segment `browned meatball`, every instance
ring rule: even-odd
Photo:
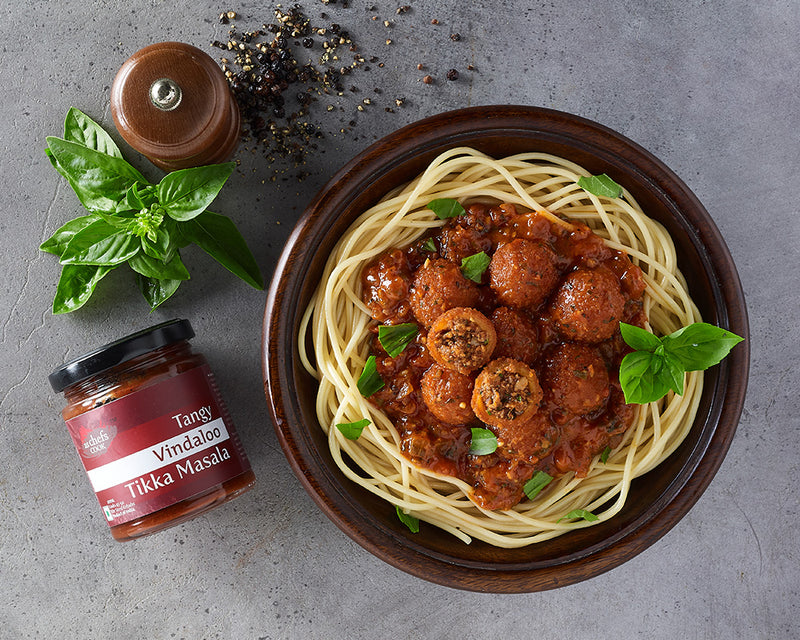
[[[493,225],[488,206],[483,204],[472,204],[466,208],[466,214],[450,219],[440,232],[439,249],[443,257],[459,265],[464,258],[482,252],[490,252],[492,245],[489,233]]]
[[[596,343],[610,338],[617,330],[625,305],[625,299],[621,291],[619,281],[610,270],[601,267],[596,269],[579,268],[569,274],[560,285],[553,299],[553,318],[560,333],[567,338],[583,342]]]
[[[495,329],[491,321],[480,312],[472,308],[456,307],[445,312],[434,321],[427,336],[427,345],[430,356],[442,366],[464,373],[480,368],[488,362],[492,355],[497,341]]]
[[[535,309],[543,302],[557,285],[559,277],[555,254],[549,247],[542,243],[518,238],[498,248],[493,256],[489,266],[490,286],[502,304],[519,309]]]
[[[405,254],[398,248],[380,256],[363,270],[363,291],[362,298],[369,309],[372,317],[381,322],[391,319],[396,323],[407,322],[413,318],[408,301],[408,294],[412,279],[412,272]]]
[[[480,297],[476,284],[464,277],[457,265],[444,259],[427,260],[414,274],[411,292],[411,305],[414,315],[419,322],[426,327],[430,327],[434,320],[447,310],[457,307],[475,307]]]
[[[542,398],[542,391],[535,373],[525,363],[509,358],[500,358],[489,363],[477,376],[472,397],[472,408],[478,418],[487,424],[497,427],[504,427],[515,423],[520,424],[526,422],[536,411]]]
[[[491,317],[497,336],[497,344],[494,351],[494,357],[510,357],[521,361],[530,366],[534,363],[538,355],[538,349],[539,339],[537,326],[524,313],[516,311],[508,307],[497,307]]]
[[[471,377],[443,367],[435,363],[422,376],[420,385],[423,399],[428,408],[435,417],[446,423],[454,425],[464,425],[473,421],[475,417],[470,405],[473,388],[473,381]]]
[[[608,370],[598,350],[592,346],[575,343],[562,343],[547,357],[543,377],[545,386],[554,404],[572,414],[580,415],[593,413],[605,408],[610,394]]]
[[[530,463],[534,463],[540,460],[548,454],[556,443],[558,433],[558,429],[551,421],[546,412],[538,411],[525,422],[514,422],[506,425],[492,427],[498,439],[498,445],[507,456]]]

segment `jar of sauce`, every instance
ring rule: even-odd
[[[188,320],[174,320],[145,329],[104,346],[60,367],[48,377],[53,390],[64,393],[68,406],[61,412],[115,540],[124,541],[153,533],[190,519],[243,493],[253,486],[255,478],[205,357],[192,351],[189,341],[195,334]]]

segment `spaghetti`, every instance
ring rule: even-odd
[[[360,394],[356,383],[368,357],[374,321],[362,297],[363,268],[391,248],[407,246],[445,224],[426,206],[435,199],[455,199],[466,205],[478,202],[495,205],[503,202],[537,214],[553,224],[571,228],[574,222],[587,225],[612,250],[624,252],[641,270],[646,286],[641,307],[653,333],[665,335],[701,319],[678,267],[673,242],[662,225],[646,216],[629,192],[624,190],[619,198],[595,196],[577,185],[580,177],[590,175],[585,169],[564,159],[543,153],[525,153],[497,160],[470,148],[455,148],[439,155],[417,179],[388,193],[381,201],[358,217],[334,248],[326,264],[320,284],[303,317],[300,329],[300,356],[305,368],[320,381],[316,407],[319,424],[325,430],[333,459],[347,478],[415,517],[443,529],[467,543],[474,538],[499,547],[520,547],[554,538],[566,532],[608,520],[623,508],[632,480],[654,468],[678,447],[691,428],[702,391],[702,372],[688,372],[681,397],[671,392],[659,401],[635,407],[632,423],[604,461],[595,456],[583,478],[569,472],[556,478],[533,500],[524,499],[510,509],[493,510],[480,507],[472,497],[472,486],[458,478],[417,466],[401,450],[401,436],[391,419]],[[366,417],[371,421],[356,440],[347,439],[334,424],[359,422]],[[596,521],[564,519],[576,510],[594,513]],[[314,358],[305,348],[307,334],[311,337]]]

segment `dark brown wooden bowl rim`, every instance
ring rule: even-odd
[[[407,126],[378,141],[345,165],[314,198],[293,230],[276,267],[265,308],[262,349],[264,384],[275,432],[292,469],[310,496],[330,519],[358,544],[388,563],[411,574],[436,583],[468,590],[507,593],[532,592],[567,585],[598,575],[637,555],[667,533],[699,499],[721,464],[733,438],[744,403],[749,369],[749,327],[744,296],[733,260],[722,237],[707,211],[685,184],[659,160],[637,144],[605,126],[574,115],[543,108],[509,105],[468,108],[439,114]],[[311,439],[309,429],[320,429],[318,423],[304,424],[298,393],[305,374],[298,360],[297,326],[315,284],[307,281],[316,248],[347,227],[356,215],[338,221],[335,216],[394,168],[408,163],[410,158],[423,158],[425,164],[444,149],[459,146],[479,146],[482,139],[491,140],[494,149],[502,150],[502,140],[516,136],[530,137],[554,145],[565,144],[597,158],[597,173],[605,166],[624,165],[627,176],[637,179],[673,216],[678,229],[684,230],[708,281],[710,320],[746,338],[708,378],[703,398],[708,398],[705,411],[694,423],[700,434],[685,455],[684,465],[644,513],[616,529],[611,527],[602,541],[593,541],[551,560],[531,562],[503,559],[503,550],[497,550],[498,562],[474,561],[428,546],[393,523],[372,517],[353,495],[352,486],[338,469],[331,467]]]

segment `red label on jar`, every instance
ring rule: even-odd
[[[67,421],[68,428],[109,525],[114,526],[139,518],[197,495],[250,469],[249,463],[217,389],[213,375],[206,364],[162,381],[100,406]]]

